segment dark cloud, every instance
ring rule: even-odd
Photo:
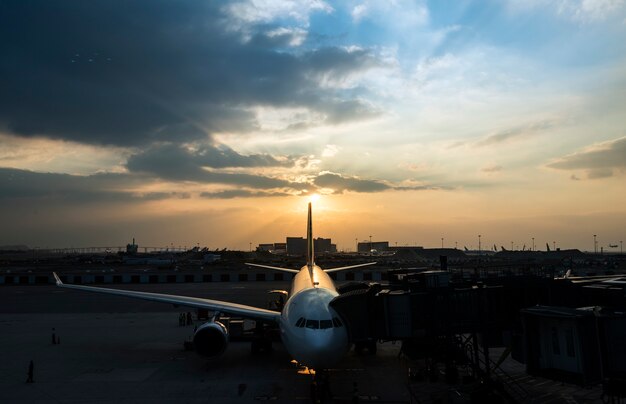
[[[292,158],[278,159],[268,154],[261,154],[243,155],[224,145],[217,146],[207,145],[191,149],[187,147],[169,143],[155,145],[143,151],[131,156],[128,161],[128,165],[130,169],[148,167],[154,164],[169,166],[174,169],[178,166],[187,165],[215,168],[252,167],[265,167],[292,166],[296,163]]]
[[[328,104],[326,108],[326,122],[333,124],[337,124],[350,121],[360,120],[366,118],[372,118],[381,115],[381,111],[377,109],[368,103],[360,100],[350,100],[344,101],[336,100]]]
[[[303,107],[321,113],[331,125],[377,114],[372,106],[332,88],[319,85],[321,79],[340,80],[355,72],[375,66],[377,61],[368,50],[351,50],[330,47],[309,51],[286,52],[284,47],[304,34],[297,30],[268,30],[267,26],[251,27],[252,39],[246,42],[236,30],[229,29],[227,17],[221,10],[221,2],[142,0],[119,3],[106,0],[29,1],[17,0],[0,2],[0,76],[2,80],[0,95],[0,126],[14,134],[24,136],[38,135],[98,144],[139,145],[156,141],[189,141],[204,138],[216,131],[245,132],[256,127],[255,117],[248,107],[259,105],[278,107]]]
[[[531,124],[501,131],[491,135],[490,135],[474,144],[479,147],[488,146],[505,142],[513,139],[522,138],[535,135],[540,132],[547,130],[554,126],[554,123],[550,121],[540,121]]]
[[[142,194],[128,190],[150,182],[149,178],[124,174],[97,174],[85,176],[51,173],[43,173],[7,168],[0,168],[0,199],[32,199],[44,201],[51,199],[78,202],[105,202],[166,199],[172,197],[184,197],[184,194],[176,193],[150,193]]]
[[[150,193],[145,193],[134,196],[146,200],[153,200],[174,199],[191,199],[191,194],[187,192],[148,192]]]
[[[613,176],[616,170],[622,170],[626,169],[626,136],[612,141],[607,142],[592,148],[574,153],[563,157],[554,162],[546,165],[551,168],[565,170],[587,170],[587,178],[592,179],[604,178]]]
[[[58,200],[73,203],[149,201],[169,199],[190,199],[193,195],[188,192],[144,192],[138,191],[140,185],[148,185],[154,182],[150,177],[136,174],[97,174],[85,176],[51,173],[43,173],[7,168],[0,168],[0,200],[19,199],[37,200],[44,204],[50,200]],[[214,182],[232,185],[240,185],[252,188],[266,188],[268,191],[252,191],[245,189],[228,190],[211,193],[206,192],[200,193],[200,197],[209,198],[258,197],[287,196],[292,194],[282,191],[271,191],[269,190],[291,183],[265,177],[249,176],[233,174],[222,177],[215,177],[221,180]],[[307,184],[294,184],[298,186],[307,188]]]
[[[243,174],[205,172],[197,174],[198,190],[190,192],[171,191],[153,192],[142,192],[142,187],[158,184],[157,174],[152,172],[147,174],[137,172],[123,173],[104,173],[85,176],[53,173],[44,173],[8,168],[0,168],[0,204],[19,205],[25,202],[43,211],[49,206],[74,206],[105,203],[121,203],[123,207],[133,203],[161,200],[186,199],[197,197],[211,199],[254,198],[298,196],[311,194],[321,188],[331,188],[336,194],[347,191],[358,192],[381,192],[391,189],[400,191],[438,189],[446,188],[427,185],[405,186],[390,186],[380,181],[361,179],[328,172],[324,172],[312,179],[310,183],[296,183],[274,178]],[[202,186],[209,183],[226,185],[229,189],[206,192],[202,192]],[[194,181],[185,176],[184,181]],[[167,172],[162,175],[167,178]]]
[[[242,189],[235,190],[227,190],[215,192],[204,192],[199,195],[204,198],[217,199],[249,198],[256,197],[277,197],[292,196],[294,195],[284,192],[277,192],[257,191],[253,191]]]
[[[402,191],[440,190],[448,190],[453,188],[446,186],[438,186],[425,184],[413,185],[390,185],[384,182],[377,180],[362,179],[330,172],[322,172],[312,180],[314,186],[321,188],[327,188],[332,189],[334,193],[342,193],[346,191],[368,193],[381,192],[389,190]]]
[[[587,171],[587,178],[591,179],[595,179],[612,177],[614,173],[612,169],[608,168],[595,168],[597,169],[592,169]]]
[[[313,184],[321,188],[328,188],[333,189],[335,193],[341,193],[345,191],[360,192],[379,192],[387,190],[391,188],[390,186],[379,181],[371,180],[365,180],[354,177],[343,176],[340,174],[325,172],[317,176],[313,181]]]
[[[207,146],[194,150],[174,144],[162,144],[131,156],[127,162],[127,167],[130,172],[149,174],[165,180],[176,181],[188,181],[202,183],[215,183],[268,189],[273,188],[298,188],[304,185],[284,180],[258,175],[239,173],[229,173],[210,171],[205,168],[260,167],[291,166],[296,162],[291,159],[280,161],[270,155],[259,154],[244,156],[225,146],[219,147]]]
[[[392,187],[393,190],[402,191],[411,191],[432,190],[451,190],[456,189],[452,186],[448,186],[428,185],[416,185],[412,186],[396,186]]]
[[[327,47],[305,54],[303,58],[309,74],[315,75],[322,79],[339,80],[345,79],[355,72],[356,65],[361,69],[381,66],[381,63],[367,50],[363,49],[359,49],[348,51],[342,48],[332,47]]]

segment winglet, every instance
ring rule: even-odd
[[[64,285],[63,284],[63,283],[59,277],[56,273],[57,272],[53,272],[53,275],[55,279],[57,287],[58,286]]]

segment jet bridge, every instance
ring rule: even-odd
[[[347,324],[351,340],[355,342],[372,339],[383,340],[403,340],[420,337],[470,333],[486,329],[500,328],[511,321],[510,313],[511,307],[507,303],[503,286],[492,286],[478,285],[467,287],[451,287],[446,278],[448,272],[440,271],[426,271],[403,285],[362,284],[349,284],[339,289],[340,293],[330,304],[342,317]]]

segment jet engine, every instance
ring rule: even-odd
[[[224,352],[228,344],[229,337],[226,327],[218,321],[211,321],[201,325],[194,334],[193,339],[194,348],[199,355],[210,358],[219,356]]]

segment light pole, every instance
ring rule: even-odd
[[[369,245],[370,255],[372,255],[372,235],[369,235]]]
[[[554,240],[553,242],[553,250],[557,251],[556,250],[556,245]]]
[[[441,241],[441,247],[443,250],[444,246],[444,239],[442,236]]]
[[[532,237],[532,250],[535,251],[535,239],[536,238]]]
[[[511,250],[513,250],[513,244],[514,244],[512,240],[511,242]]]
[[[455,249],[458,249],[458,243],[459,242],[455,241]]]
[[[356,253],[360,252],[358,250],[358,238],[355,238],[355,251]]]
[[[478,238],[479,244],[478,242],[479,249],[478,247],[479,251],[479,255],[481,255],[481,236],[479,233]]]
[[[250,241],[249,246],[249,250],[251,253],[252,250],[252,246],[251,248],[252,244]]]
[[[594,254],[598,253],[597,252],[597,243],[596,239],[597,235],[595,234],[593,235],[594,239]]]

